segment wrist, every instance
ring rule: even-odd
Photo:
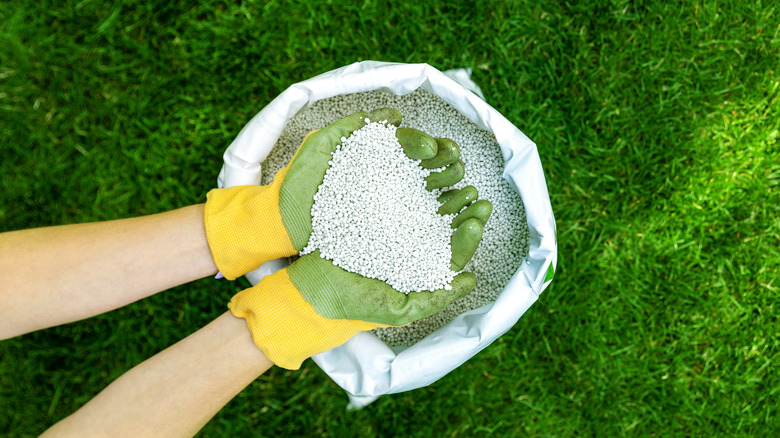
[[[232,280],[255,269],[267,261],[298,254],[292,244],[282,221],[279,209],[279,185],[276,181],[268,186],[243,186],[212,190],[208,193],[204,213],[204,223],[208,245],[215,264],[221,273],[227,278]]]
[[[373,329],[381,325],[368,322],[326,318],[318,314],[310,303],[302,297],[290,279],[287,268],[265,277],[258,284],[235,295],[227,305],[235,317],[246,319],[247,327],[255,344],[269,360],[280,367],[293,370],[299,369],[303,361],[310,356],[332,349],[344,343],[360,331]]]

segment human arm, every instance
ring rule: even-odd
[[[84,406],[49,429],[42,437],[109,437],[178,437],[193,436],[229,401],[243,389],[273,365],[254,344],[244,321],[226,312],[203,328],[131,369],[108,386]]]
[[[203,204],[154,215],[103,222],[58,226],[10,232],[0,234],[0,323],[0,339],[5,339],[33,331],[82,319],[112,310],[173,287],[217,272],[206,240],[203,222]]]

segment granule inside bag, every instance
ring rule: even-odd
[[[475,273],[477,280],[476,288],[467,296],[454,302],[442,312],[401,327],[380,328],[372,332],[389,346],[407,346],[412,345],[461,314],[493,302],[520,266],[529,249],[529,230],[521,197],[503,177],[504,158],[493,134],[479,128],[454,108],[432,93],[419,89],[403,96],[380,91],[349,94],[321,100],[302,110],[289,121],[279,139],[263,164],[262,184],[270,183],[277,171],[287,164],[308,132],[318,129],[357,111],[371,111],[377,108],[390,107],[398,109],[403,115],[402,127],[416,128],[434,137],[450,138],[458,144],[461,150],[461,159],[465,165],[465,177],[453,188],[461,188],[471,184],[477,188],[480,198],[492,201],[493,211],[484,228],[482,240],[474,256],[463,270]]]

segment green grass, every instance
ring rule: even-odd
[[[780,261],[780,146],[780,34],[774,2],[702,1],[489,2],[485,3],[398,1],[389,10],[380,2],[250,2],[124,1],[115,2],[10,0],[0,6],[0,230],[130,217],[202,202],[215,183],[223,151],[249,118],[292,83],[362,59],[428,63],[438,68],[471,67],[488,101],[538,144],[557,221],[560,261],[555,281],[512,330],[471,360],[428,388],[382,398],[362,411],[346,413],[344,393],[310,360],[297,373],[274,368],[239,395],[204,428],[201,436],[777,436],[780,432],[776,400],[780,397],[780,340],[778,297]],[[129,368],[194,331],[222,312],[229,297],[244,285],[204,279],[95,318],[0,342],[0,436],[34,436],[75,410]]]

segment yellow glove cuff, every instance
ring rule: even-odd
[[[261,349],[268,359],[283,368],[297,370],[306,358],[339,346],[361,331],[388,326],[380,324],[342,319],[328,319],[317,314],[311,305],[303,299],[291,281],[285,268],[271,275],[264,277],[260,283],[235,295],[227,305],[235,317],[245,318],[255,344]]]
[[[291,256],[297,253],[283,224],[279,208],[279,197],[280,187],[288,168],[284,168],[279,171],[271,184],[264,186],[242,186],[211,190],[207,195],[204,217],[204,221],[207,239],[212,256],[219,271],[228,279],[232,280],[257,268],[264,262],[278,258]]]

